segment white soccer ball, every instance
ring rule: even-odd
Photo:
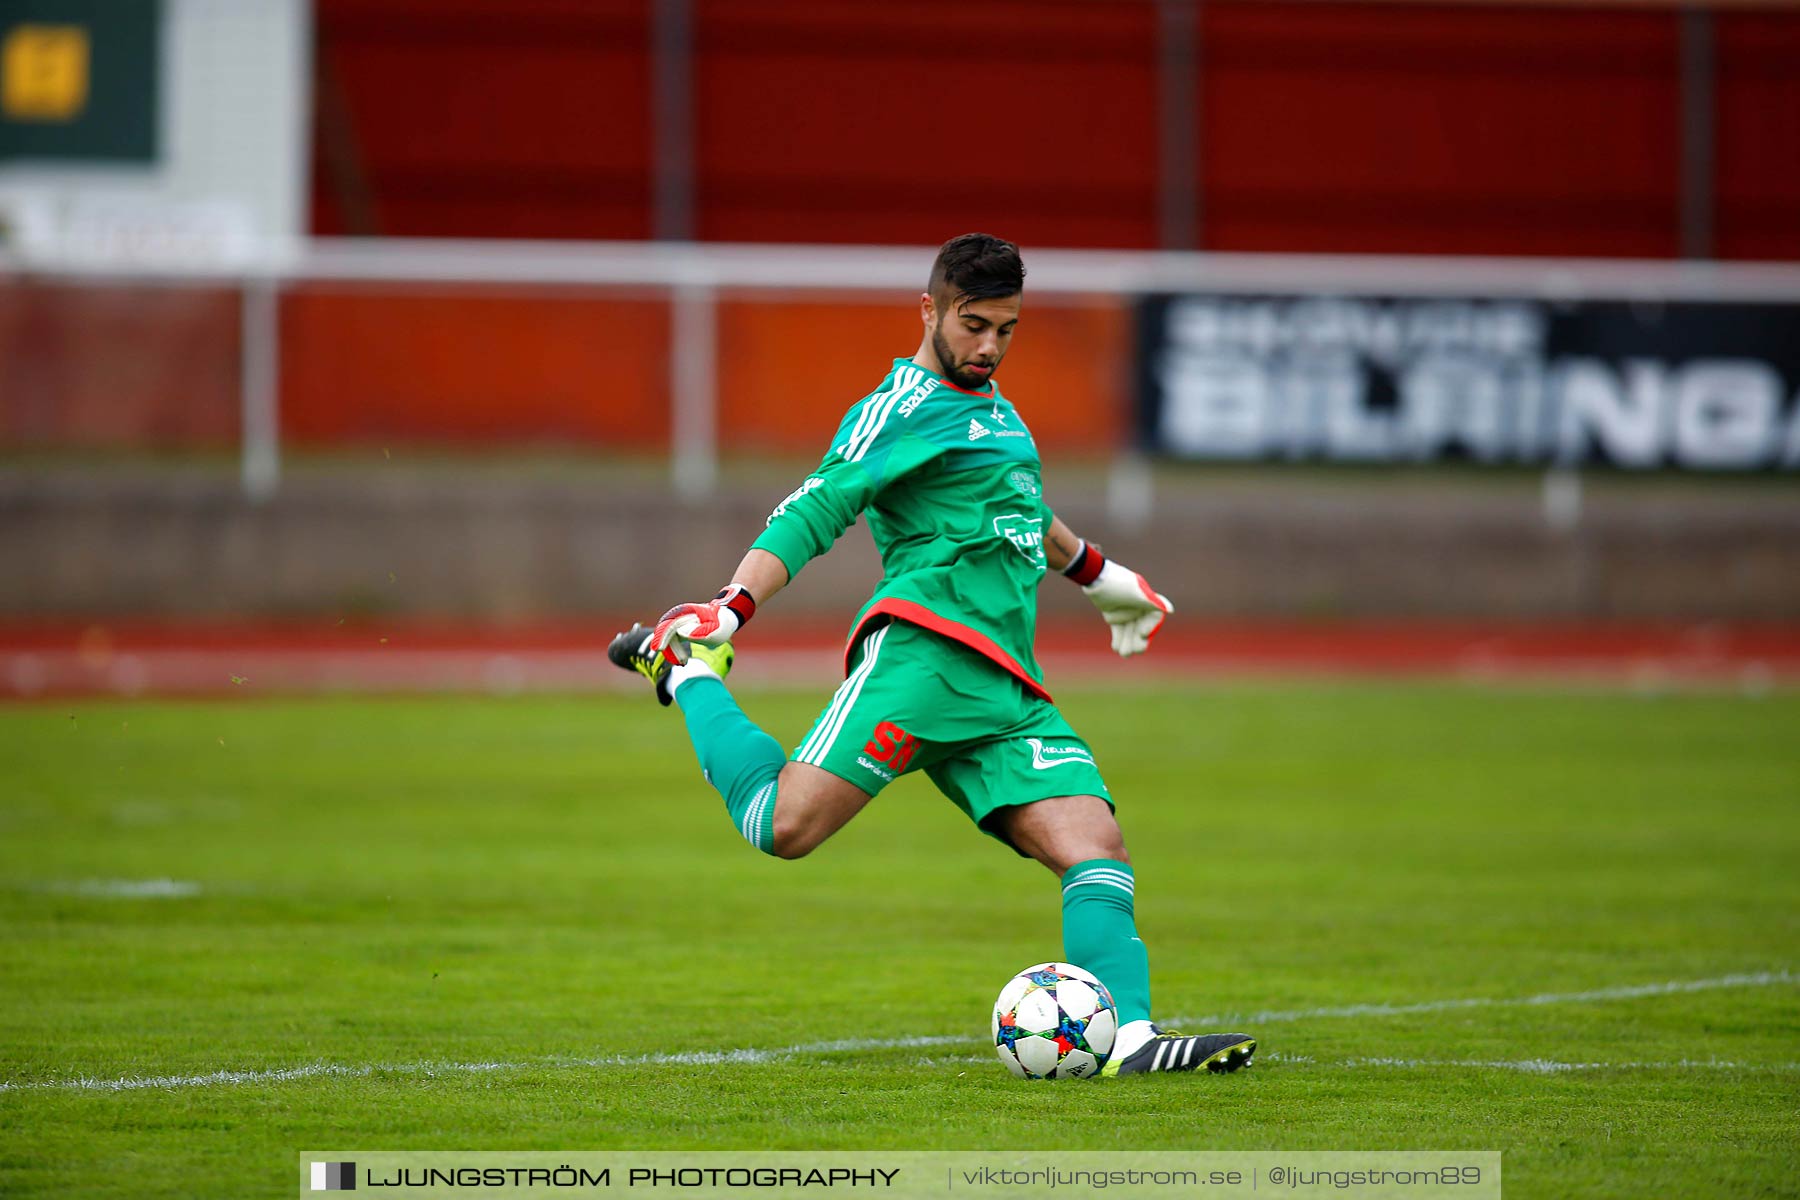
[[[1077,966],[1052,961],[1022,970],[1004,986],[994,1006],[992,1029],[997,1056],[1015,1076],[1032,1079],[1083,1078],[1097,1075],[1111,1054],[1118,1028],[1117,1010],[1112,996],[1097,977]]]

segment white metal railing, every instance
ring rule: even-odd
[[[260,500],[273,494],[279,484],[279,294],[289,284],[323,282],[651,289],[667,296],[672,308],[670,362],[673,485],[686,497],[708,495],[717,476],[716,302],[722,292],[837,294],[887,293],[906,303],[923,288],[933,248],[405,239],[311,239],[267,247],[255,257],[101,259],[76,253],[28,257],[0,248],[0,276],[21,275],[67,283],[148,282],[228,284],[242,288],[242,479],[247,494]],[[1609,260],[1231,254],[1029,249],[1027,292],[1033,303],[1085,303],[1161,291],[1200,291],[1254,294],[1341,293],[1580,300],[1800,302],[1800,264]],[[1139,466],[1123,463],[1112,490],[1120,517],[1130,520],[1148,504]]]
[[[84,256],[77,251],[30,258],[0,247],[0,272],[87,279],[228,281],[260,276],[281,282],[362,281],[672,287],[839,292],[911,290],[921,285],[935,248],[704,243],[322,238],[266,245],[258,255],[160,257],[148,252],[130,260]],[[1266,293],[1308,290],[1385,291],[1399,295],[1468,294],[1554,299],[1579,298],[1743,301],[1800,299],[1800,264],[1680,260],[1573,259],[1366,255],[1313,255],[1027,249],[1028,289],[1033,298],[1133,294],[1147,290],[1225,290]]]

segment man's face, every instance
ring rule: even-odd
[[[995,374],[1006,352],[1019,317],[1022,296],[1015,294],[1005,297],[963,301],[960,305],[947,298],[941,305],[928,295],[923,298],[922,311],[932,345],[946,378],[958,386],[973,390],[982,388]]]

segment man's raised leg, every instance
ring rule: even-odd
[[[707,780],[722,794],[734,823],[751,844],[768,854],[787,859],[803,857],[846,823],[871,799],[865,791],[814,765],[789,761],[777,741],[749,720],[716,674],[689,666],[674,668],[671,686]]]
[[[776,854],[775,823],[778,783],[788,756],[777,741],[747,718],[717,673],[696,657],[670,672],[669,688],[682,713],[705,779],[720,793],[734,825],[751,845],[770,855]]]
[[[861,810],[870,797],[863,790],[815,766],[790,761],[777,741],[749,720],[722,681],[734,658],[729,644],[714,648],[694,645],[687,663],[671,666],[650,648],[650,630],[637,626],[615,639],[608,655],[620,667],[640,672],[654,683],[659,699],[679,705],[705,778],[720,793],[734,825],[748,842],[766,854],[793,859],[807,854]]]

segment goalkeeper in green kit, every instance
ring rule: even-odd
[[[1071,532],[1044,504],[1036,445],[1019,413],[993,383],[1019,319],[1025,271],[1016,245],[985,234],[967,234],[941,247],[920,304],[924,335],[916,355],[896,360],[878,388],[849,409],[818,468],[778,505],[727,586],[708,602],[677,605],[652,628],[637,626],[612,642],[611,660],[650,677],[663,704],[679,704],[706,779],[722,794],[731,819],[750,844],[772,857],[800,858],[819,846],[898,776],[919,769],[983,831],[1047,867],[1061,879],[1065,959],[1099,976],[1116,998],[1121,1028],[1104,1074],[1236,1069],[1249,1063],[1257,1042],[1244,1034],[1181,1035],[1151,1023],[1148,958],[1134,924],[1134,877],[1110,796],[1089,747],[1053,705],[1034,655],[1037,588],[1047,569],[1080,584],[1111,627],[1113,649],[1123,657],[1143,652],[1173,606],[1144,580]],[[732,663],[731,638],[810,561],[827,549],[863,513],[886,568],[884,577],[856,619],[847,644],[845,681],[792,755],[747,718],[723,683]]]

